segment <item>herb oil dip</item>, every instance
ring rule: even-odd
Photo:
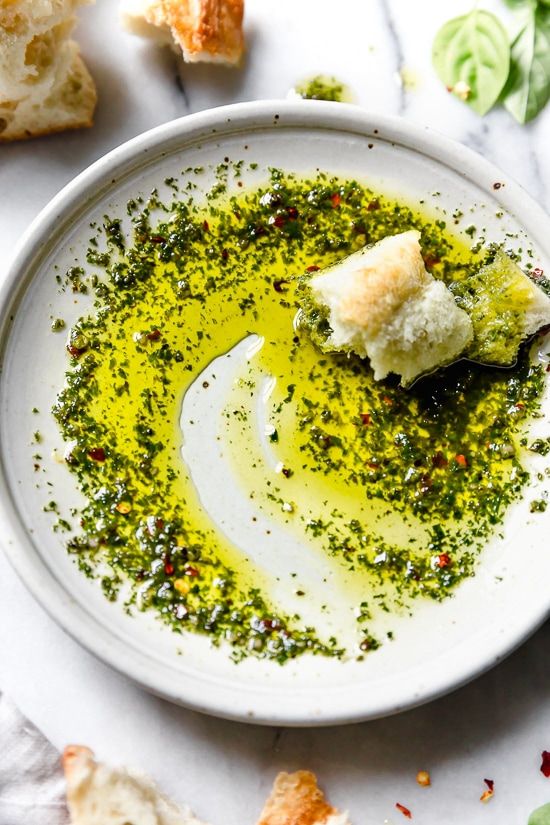
[[[67,273],[72,287],[93,293],[96,307],[69,330],[66,380],[53,411],[68,447],[66,460],[86,500],[67,546],[84,572],[99,579],[108,598],[117,599],[124,588],[126,609],[149,609],[176,632],[196,631],[225,646],[236,660],[250,654],[281,662],[306,652],[327,656],[362,655],[382,643],[377,618],[414,608],[414,598],[444,599],[463,578],[474,575],[479,554],[528,480],[519,443],[538,408],[544,383],[543,366],[532,364],[525,346],[513,370],[493,369],[461,362],[404,390],[393,381],[375,382],[366,360],[318,351],[306,329],[294,329],[298,280],[387,235],[418,228],[427,269],[445,282],[466,285],[482,259],[437,220],[355,182],[318,174],[309,181],[272,169],[269,181],[259,189],[239,188],[242,163],[224,163],[212,191],[198,204],[173,181],[173,202],[162,204],[157,196],[127,204],[134,230],[127,240],[120,219],[106,218],[101,235],[91,243],[86,265]],[[223,450],[225,464],[208,464],[212,484],[247,502],[258,537],[243,547],[210,511],[186,461],[187,433],[192,431],[196,462]],[[322,571],[316,622],[311,622],[300,574],[306,559]],[[210,392],[216,398],[216,435],[205,440],[206,417],[186,412],[191,393],[201,405]],[[349,605],[350,638],[334,632],[328,618],[332,601],[344,592]],[[283,537],[264,565],[256,548],[274,532]],[[221,368],[232,358],[232,379],[221,393]],[[283,561],[286,542],[304,550]],[[235,348],[246,340],[247,356],[237,357]],[[292,591],[292,606],[280,595]]]

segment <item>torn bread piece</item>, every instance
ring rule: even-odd
[[[141,36],[151,37],[158,42],[171,45],[177,52],[180,48],[186,62],[211,62],[232,65],[238,64],[242,56],[244,45],[242,26],[244,10],[244,0],[121,0],[121,12],[123,24],[128,31]]]
[[[72,825],[149,825],[204,825],[187,810],[182,810],[160,793],[150,779],[143,775],[129,770],[111,768],[95,761],[93,753],[89,748],[81,746],[68,746],[63,753],[63,764],[67,786],[67,799]]]
[[[467,313],[458,307],[452,294],[443,282],[437,280],[427,271],[422,257],[418,231],[412,230],[382,240],[373,246],[365,247],[312,278],[307,288],[312,300],[304,303],[304,318],[306,325],[312,326],[312,307],[321,307],[320,318],[325,324],[324,344],[317,333],[313,339],[326,351],[348,351],[369,359],[377,381],[392,373],[401,376],[401,382],[405,387],[419,377],[458,358],[473,338],[473,327]]]
[[[465,352],[466,357],[479,362],[504,366],[511,366],[516,362],[519,348],[522,342],[550,323],[550,297],[530,278],[520,268],[502,249],[498,247],[491,262],[480,268],[465,284],[466,288],[457,294],[457,303],[467,311],[473,324],[474,339]]]
[[[91,126],[97,97],[94,83],[80,56],[78,46],[70,37],[75,21],[75,8],[94,0],[0,0],[0,141],[7,142],[65,130]]]
[[[308,771],[298,771],[292,774],[286,773],[279,773],[275,780],[272,790],[258,821],[257,825],[350,825],[347,812],[340,812],[328,803],[317,784],[316,776]]]

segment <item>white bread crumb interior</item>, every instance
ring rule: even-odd
[[[456,359],[473,338],[473,328],[468,314],[457,306],[452,294],[443,282],[437,280],[426,270],[421,252],[419,231],[412,230],[393,236],[387,237],[371,247],[366,247],[312,278],[310,286],[315,301],[329,308],[329,322],[332,332],[327,342],[331,349],[353,351],[361,357],[369,357],[376,381],[392,373],[401,376],[403,385],[409,384],[416,378]]]
[[[113,768],[95,761],[92,750],[83,746],[70,746],[65,749],[63,761],[67,786],[67,798],[71,819],[71,825],[142,825],[204,825],[188,810],[181,809],[161,794],[149,778],[139,773],[122,768]]]
[[[16,140],[68,129],[91,126],[96,100],[96,90],[92,79],[79,54],[78,45],[69,38],[76,22],[75,9],[94,0],[0,0],[0,141]]]

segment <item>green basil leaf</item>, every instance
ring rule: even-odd
[[[528,821],[528,825],[550,825],[550,803],[549,803],[539,808],[532,812],[530,816]]]
[[[519,123],[523,124],[535,118],[550,99],[550,14],[540,9],[532,13],[512,44],[510,76],[504,94],[503,104]]]
[[[537,0],[504,0],[505,4],[510,7],[515,9],[516,8],[527,6],[531,6],[536,5]]]
[[[508,34],[497,18],[487,11],[475,9],[468,14],[448,21],[437,33],[434,41],[432,56],[434,66],[441,80],[478,113],[482,115],[489,111],[499,98],[508,78],[510,61],[510,48]]]

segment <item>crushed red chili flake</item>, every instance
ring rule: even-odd
[[[368,413],[361,413],[360,415],[363,425],[368,426],[372,423],[371,415]]]
[[[169,576],[173,574],[175,569],[174,566],[169,558],[167,558],[164,563],[164,570],[165,574]]]
[[[227,249],[225,248],[223,248],[221,252],[221,254],[222,260],[226,261],[228,259],[229,255],[229,253]]]
[[[423,474],[420,478],[420,491],[424,493],[429,492],[432,487],[432,481],[431,477],[427,474]]]
[[[85,350],[85,349],[78,348],[73,346],[73,345],[68,344],[66,347],[67,350],[72,357],[75,358],[79,357]]]
[[[278,228],[282,228],[285,224],[287,219],[285,216],[281,215],[277,215],[273,220],[273,225]]]
[[[450,556],[446,553],[438,554],[437,561],[437,566],[440,568],[444,568],[450,566],[452,560]]]
[[[312,266],[308,266],[306,270],[308,272],[312,272],[319,271],[320,269],[320,267],[316,265],[310,265]]]
[[[334,193],[331,197],[331,201],[333,208],[338,208],[341,202],[341,197],[339,193]]]
[[[155,329],[150,332],[146,334],[146,336],[147,340],[152,341],[156,341],[160,339],[161,335],[161,334],[160,330],[156,329]]]
[[[379,468],[380,465],[378,463],[374,462],[367,462],[367,466],[371,469],[375,470]]]
[[[438,450],[432,457],[432,465],[436,468],[444,468],[448,466],[448,461],[442,452]]]
[[[199,572],[197,568],[196,568],[191,565],[187,565],[185,568],[185,575],[189,576],[190,577],[197,577],[199,576]]]
[[[483,781],[487,786],[490,791],[494,791],[494,780],[488,779],[485,778]]]
[[[550,778],[550,752],[545,750],[541,755],[542,761],[540,769],[543,774],[546,778]]]
[[[207,220],[204,220],[203,223],[203,230],[207,232],[209,231],[209,224]]]
[[[388,406],[393,406],[394,402],[389,396],[383,396],[382,401]]]
[[[412,812],[405,806],[400,803],[396,803],[395,807],[407,818],[412,819]]]
[[[380,207],[380,203],[378,199],[374,199],[374,200],[370,202],[367,206],[367,211],[374,211],[379,209]]]
[[[287,207],[287,212],[289,219],[294,220],[298,219],[298,211],[296,207]]]
[[[277,620],[267,619],[262,619],[260,625],[262,630],[270,631],[276,631],[281,629],[281,624]]]
[[[430,268],[437,265],[441,263],[441,259],[434,255],[428,254],[423,258],[426,268]]]
[[[90,448],[87,453],[89,458],[95,461],[101,462],[105,461],[106,457],[105,450],[101,447]]]
[[[151,242],[156,244],[165,242],[165,238],[163,236],[159,235],[153,235],[149,238]]]
[[[286,291],[285,286],[285,285],[289,283],[289,281],[284,279],[276,279],[278,280],[274,280],[273,285],[274,288],[277,293],[281,293]]]
[[[463,454],[459,454],[455,455],[455,461],[458,465],[462,467],[466,467],[468,466],[468,462],[466,458]]]

